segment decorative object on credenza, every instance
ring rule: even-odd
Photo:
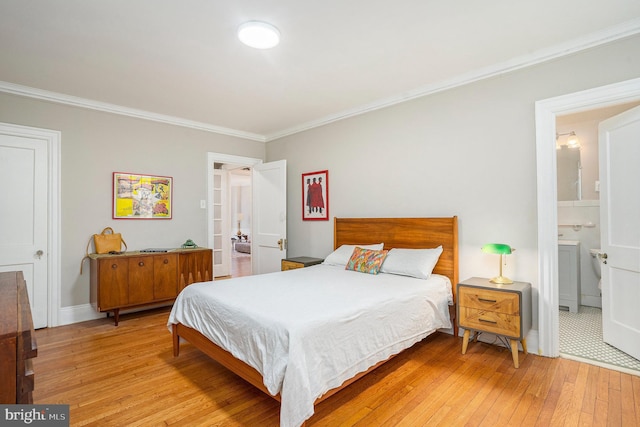
[[[493,277],[490,281],[497,284],[512,284],[513,280],[503,276],[503,256],[508,255],[515,251],[515,249],[510,247],[509,245],[497,243],[491,243],[483,246],[482,249],[483,252],[493,254],[500,254],[499,276]]]
[[[127,250],[127,245],[122,237],[121,233],[115,233],[111,227],[105,227],[100,234],[94,234],[89,240],[86,247],[85,255],[81,261],[80,274],[82,274],[84,260],[89,258],[89,249],[92,241],[94,245],[95,254],[121,254]],[[122,251],[122,247],[124,244],[124,251]]]
[[[302,174],[302,220],[329,220],[329,200],[328,177],[328,170]]]
[[[93,234],[93,240],[95,249],[95,253],[102,254],[116,252],[120,253],[123,245],[127,250],[127,245],[120,233],[115,233],[111,227],[105,227],[100,234]]]
[[[113,172],[113,189],[112,214],[114,219],[172,219],[172,197],[173,181],[172,177],[146,175],[127,173]]]
[[[181,245],[182,248],[198,248],[198,246],[193,240],[189,239],[187,239],[186,242]]]

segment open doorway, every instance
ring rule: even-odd
[[[559,344],[560,355],[566,358],[591,361],[597,364],[611,365],[640,372],[640,361],[605,343],[603,338],[602,305],[600,286],[600,259],[596,256],[601,252],[600,237],[601,226],[600,215],[598,124],[640,104],[635,102],[557,116],[556,121],[556,139],[558,195],[557,213],[558,217],[558,283],[560,308],[559,315]],[[577,139],[568,144],[570,136]]]
[[[538,250],[539,254],[538,313],[538,353],[550,357],[559,357],[559,352],[558,243],[558,233],[556,163],[556,116],[587,111],[627,103],[640,101],[640,78],[627,81],[572,94],[565,95],[536,102],[536,122],[538,194]]]
[[[213,249],[214,277],[218,279],[252,274],[251,251],[252,220],[251,169],[256,165],[262,163],[263,160],[215,153],[208,153],[207,216],[207,225],[208,247]]]

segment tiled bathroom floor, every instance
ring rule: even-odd
[[[594,361],[601,366],[610,365],[624,368],[633,371],[637,371],[636,375],[640,375],[640,361],[603,342],[602,327],[602,310],[594,307],[580,306],[578,314],[562,310],[559,311],[560,353],[566,355],[575,356],[582,359]]]

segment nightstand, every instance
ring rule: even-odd
[[[281,264],[281,270],[284,271],[300,268],[302,268],[322,263],[325,260],[318,258],[306,257],[296,257],[292,258],[282,259]]]
[[[513,360],[515,367],[519,368],[518,342],[522,342],[523,352],[527,355],[526,337],[531,327],[531,284],[524,282],[515,282],[511,284],[495,284],[484,278],[475,277],[462,281],[457,285],[458,311],[457,316],[459,328],[465,328],[462,347],[462,354],[466,353],[471,331],[474,331],[474,342],[480,333],[485,332],[494,334],[501,338],[509,340]]]

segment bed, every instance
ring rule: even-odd
[[[306,268],[222,281],[193,284],[183,290],[173,307],[168,323],[172,331],[174,356],[178,357],[181,340],[185,340],[281,403],[280,426],[299,426],[312,415],[314,405],[334,394],[438,329],[452,328],[457,337],[455,317],[455,285],[458,281],[457,217],[443,218],[335,218],[334,223],[334,249],[346,245],[371,245],[384,242],[384,249],[417,249],[443,247],[430,277],[426,279],[383,273],[375,275],[346,270],[340,266],[327,263]]]

